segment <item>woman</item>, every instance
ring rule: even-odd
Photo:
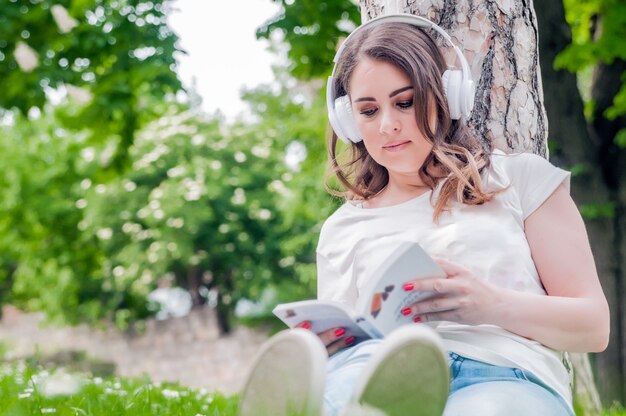
[[[430,26],[449,40],[444,31],[422,18],[403,15],[377,18],[354,31],[338,52],[337,65],[329,83],[329,117],[334,130],[329,148],[331,166],[344,190],[345,203],[323,225],[317,250],[318,297],[354,305],[360,288],[381,261],[405,241],[418,242],[441,266],[448,277],[406,281],[406,291],[432,291],[438,295],[402,311],[419,324],[401,328],[383,340],[369,340],[352,346],[350,335],[340,327],[317,335],[301,330],[289,330],[270,340],[258,358],[242,395],[242,415],[261,393],[277,415],[288,402],[308,414],[319,414],[323,397],[324,413],[414,415],[573,415],[567,352],[602,351],[608,343],[609,315],[582,219],[568,192],[569,174],[533,154],[510,155],[484,148],[466,127],[465,118],[471,110],[473,93],[468,67],[457,50],[464,71],[449,71],[439,49],[423,28]],[[338,137],[348,143],[348,157],[337,153]],[[292,387],[278,391],[268,374]],[[318,374],[325,357],[321,344],[329,356],[326,375]],[[300,374],[295,374],[295,363],[300,363]]]

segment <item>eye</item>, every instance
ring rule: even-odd
[[[377,110],[376,108],[367,108],[360,110],[358,113],[366,117],[370,117],[374,116]]]
[[[399,108],[403,109],[407,109],[412,107],[413,105],[413,99],[408,99],[410,100],[404,100],[400,101],[396,104]]]

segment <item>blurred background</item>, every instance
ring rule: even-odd
[[[315,248],[321,223],[342,201],[329,197],[324,188],[327,126],[324,87],[338,41],[361,22],[358,5],[350,0],[241,0],[237,2],[102,0],[0,0],[0,306],[0,354],[7,364],[29,360],[36,369],[66,367],[104,377],[145,375],[155,382],[179,382],[188,387],[235,394],[252,355],[267,336],[279,328],[269,312],[276,303],[315,296]],[[581,209],[590,227],[601,230],[590,235],[598,259],[612,272],[602,279],[612,304],[614,327],[611,352],[592,359],[603,403],[626,402],[626,357],[622,345],[625,244],[623,160],[626,143],[626,2],[622,0],[551,0],[535,6],[539,23],[541,64],[550,128],[551,160],[574,173],[574,180],[596,174],[600,188],[587,189]],[[554,107],[574,108],[583,125],[550,111]],[[559,81],[566,74],[577,78],[576,90],[562,91]],[[566,152],[590,156],[573,164]],[[573,126],[584,136],[582,142],[569,136]]]

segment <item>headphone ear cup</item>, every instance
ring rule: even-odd
[[[340,135],[339,129],[344,134],[345,138],[355,143],[362,141],[361,137],[355,122],[353,115],[350,97],[348,95],[344,95],[335,99],[335,105],[334,105],[336,121],[340,128],[335,130],[338,135]]]
[[[444,91],[448,104],[449,111],[451,119],[456,120],[460,119],[463,113],[462,108],[461,108],[464,101],[462,96],[462,72],[458,70],[449,69],[444,72],[442,78],[442,82]]]
[[[463,89],[461,98],[463,104],[462,113],[467,117],[469,117],[472,110],[474,106],[475,92],[475,86],[474,82],[470,79],[463,82]]]

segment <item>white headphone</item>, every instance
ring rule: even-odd
[[[394,14],[378,17],[373,19],[355,29],[346,39],[339,48],[333,60],[334,64],[332,73],[328,80],[326,94],[329,121],[333,129],[339,138],[346,143],[352,142],[357,143],[362,140],[353,117],[350,97],[346,95],[335,98],[335,76],[337,69],[337,63],[349,39],[356,33],[363,28],[380,24],[393,22],[406,23],[423,28],[432,28],[445,38],[455,51],[461,66],[461,70],[455,69],[447,69],[442,76],[442,82],[448,105],[450,116],[453,120],[469,117],[474,103],[474,83],[471,78],[471,73],[467,62],[461,51],[452,41],[449,35],[439,26],[429,20],[418,16],[407,14]]]

